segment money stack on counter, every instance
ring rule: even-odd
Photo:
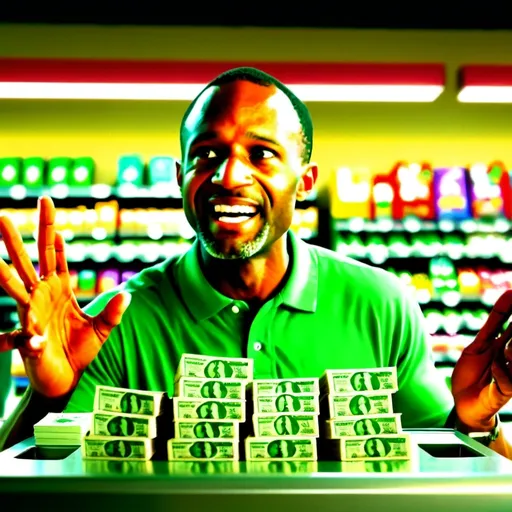
[[[97,386],[95,394],[94,411],[91,418],[91,434],[83,438],[82,447],[83,459],[92,458],[116,460],[148,460],[152,458],[157,448],[157,431],[164,430],[156,427],[158,420],[165,411],[167,396],[166,392],[154,392],[102,386]]]
[[[253,360],[248,358],[224,358],[187,354],[183,354],[176,374],[175,393],[173,400],[174,422],[174,437],[168,441],[167,448],[169,461],[228,460],[235,461],[239,460],[240,424],[246,420],[246,385],[253,380]]]
[[[91,422],[91,413],[48,413],[44,418],[34,425],[35,446],[80,446],[83,438],[90,430]]]
[[[254,436],[248,436],[245,441],[245,457],[247,461],[272,460],[298,460],[313,461],[317,460],[317,439],[319,435],[319,378],[301,379],[284,379],[254,380],[251,386],[254,414],[252,419],[254,430]]]
[[[321,379],[322,401],[322,411],[328,410],[328,419],[325,423],[325,438],[329,440],[325,445],[327,457],[333,456],[341,461],[385,459],[395,460],[411,458],[410,435],[402,432],[400,414],[393,414],[392,394],[398,390],[396,367],[386,368],[342,370],[326,370]]]

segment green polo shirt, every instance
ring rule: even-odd
[[[70,411],[92,411],[95,388],[98,384],[144,390],[166,391],[173,396],[175,372],[183,352],[217,356],[254,358],[254,379],[271,378],[320,377],[325,369],[397,366],[399,390],[394,396],[394,410],[401,413],[404,427],[430,427],[443,425],[453,405],[448,388],[431,361],[423,316],[418,305],[399,280],[387,272],[302,241],[290,232],[288,236],[291,270],[288,280],[277,295],[263,305],[251,322],[248,304],[219,294],[206,280],[200,267],[197,242],[184,254],[147,269],[125,283],[124,288],[132,294],[132,300],[119,326],[114,329],[97,356],[84,373],[66,409]],[[97,314],[116,290],[97,298],[87,309],[88,314]]]

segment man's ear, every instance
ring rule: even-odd
[[[180,188],[181,190],[183,177],[182,172],[182,166],[180,161],[179,160],[175,160],[176,174],[177,181]]]
[[[298,184],[297,191],[297,200],[301,201],[305,200],[313,189],[317,179],[318,173],[318,167],[316,163],[309,163],[305,168]]]

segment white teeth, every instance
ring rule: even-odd
[[[230,217],[225,216],[221,216],[220,218],[219,216],[219,221],[227,223],[240,223],[245,222],[245,221],[250,219],[251,217],[246,216]]]
[[[228,213],[249,214],[253,214],[257,212],[257,208],[253,206],[245,205],[233,205],[221,204],[217,204],[213,206],[216,213]]]

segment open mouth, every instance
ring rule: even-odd
[[[211,215],[216,221],[234,224],[241,223],[251,219],[259,214],[259,208],[256,206],[235,204],[237,205],[219,204],[212,205]]]

